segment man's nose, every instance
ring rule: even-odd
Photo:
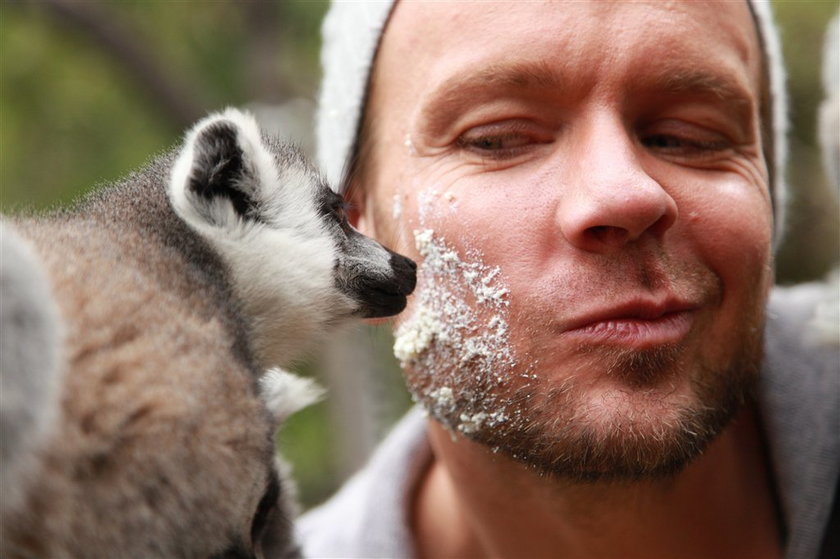
[[[567,152],[564,182],[560,196],[557,217],[562,234],[573,246],[589,252],[606,253],[619,249],[645,236],[661,237],[674,223],[678,214],[676,202],[659,182],[650,176],[643,166],[641,147],[619,119],[608,115],[593,118],[570,137],[571,152]]]

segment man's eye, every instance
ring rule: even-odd
[[[674,118],[669,118],[652,122],[640,130],[639,137],[639,142],[654,153],[667,157],[703,159],[720,155],[735,147],[729,135],[716,127],[697,124],[685,120]]]
[[[719,151],[728,147],[727,142],[717,139],[690,139],[672,135],[662,134],[652,134],[642,138],[642,144],[653,149],[669,151],[682,151],[689,152],[693,151],[702,152],[708,152]]]
[[[655,135],[644,138],[643,137],[642,144],[648,147],[660,149],[673,149],[682,147],[684,142],[681,140],[672,136],[660,135]]]
[[[460,143],[464,147],[469,147],[477,150],[488,151],[496,151],[510,149],[522,146],[528,144],[528,139],[522,136],[510,135],[504,136],[482,136],[470,138],[471,137],[462,137]]]
[[[532,147],[550,142],[554,139],[547,133],[532,129],[535,127],[524,124],[514,123],[513,124],[495,125],[495,124],[480,126],[467,131],[456,140],[456,145],[460,149],[484,159],[510,159],[525,153]]]

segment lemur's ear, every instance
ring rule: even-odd
[[[193,165],[185,187],[193,194],[209,201],[216,197],[227,198],[239,214],[245,216],[255,214],[257,203],[255,196],[256,178],[245,159],[245,154],[237,139],[238,132],[234,123],[227,120],[220,120],[211,123],[199,131],[194,141],[193,150]]]
[[[276,170],[272,157],[263,144],[258,125],[251,115],[234,109],[229,109],[224,112],[212,115],[199,122],[187,135],[172,172],[169,188],[170,198],[178,214],[193,226],[228,227],[248,220],[260,221],[267,190],[277,184]]]

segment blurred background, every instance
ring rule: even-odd
[[[251,108],[266,127],[311,151],[313,110],[319,77],[320,22],[328,3],[320,0],[251,1],[231,0],[120,0],[106,1],[41,0],[0,1],[0,213],[40,211],[67,204],[92,189],[119,178],[176,144],[185,128],[209,111],[229,105]],[[277,440],[283,454],[292,463],[305,507],[322,501],[360,464],[389,427],[410,405],[391,351],[388,326],[354,329],[299,368],[300,373],[317,377],[331,389],[327,400],[292,417]],[[820,75],[823,38],[827,23],[838,10],[838,0],[776,0],[774,4],[781,28],[792,102],[791,165],[789,179],[794,195],[788,235],[778,255],[778,282],[788,284],[822,277],[840,258],[840,234],[837,203],[823,171],[816,135],[815,114],[823,96]]]

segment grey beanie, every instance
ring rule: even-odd
[[[331,185],[342,185],[355,145],[362,108],[365,102],[369,77],[379,40],[394,3],[393,1],[356,1],[350,2],[333,0],[322,26],[323,42],[321,56],[323,74],[317,112],[317,154],[319,163]],[[775,236],[777,245],[784,228],[787,197],[786,177],[788,120],[784,68],[780,41],[769,0],[749,0],[757,25],[767,63],[772,106],[772,118],[774,167],[771,171],[772,181],[771,188],[775,217]]]
[[[837,132],[840,128],[840,14],[836,14],[828,25],[824,41],[822,74],[824,98],[819,110],[818,117],[820,143],[823,150],[823,161],[826,173],[835,195],[840,195],[840,137]]]

